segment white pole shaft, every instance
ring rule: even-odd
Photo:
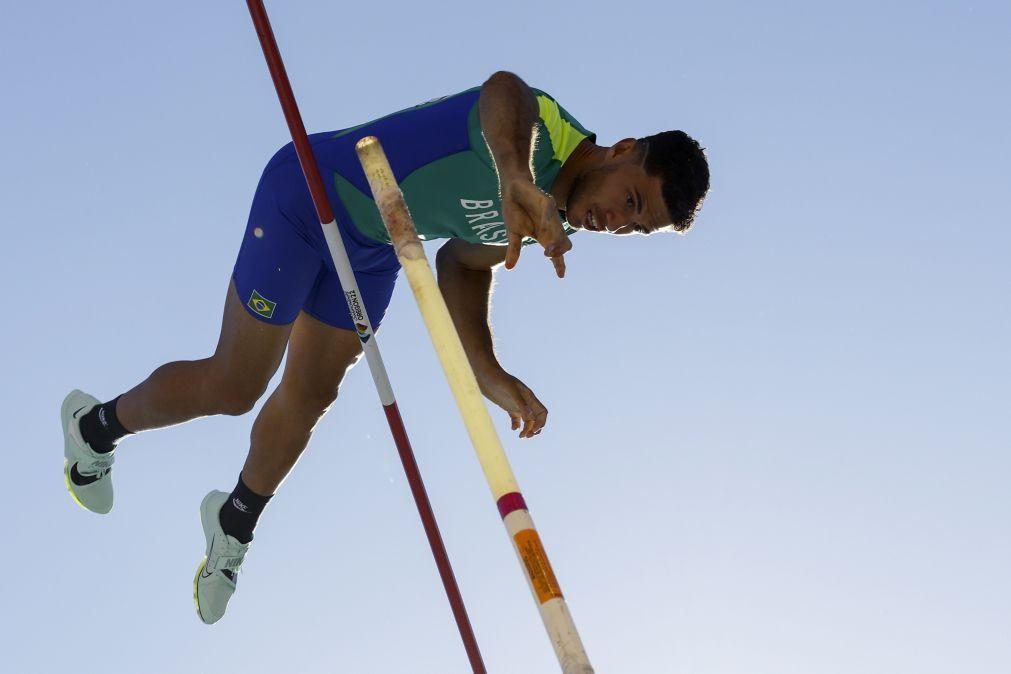
[[[335,220],[322,225],[325,238],[336,269],[355,328],[361,341],[369,368],[382,404],[386,406],[393,404],[395,399],[391,384],[377,342],[374,338],[374,330],[370,320],[339,230]]]

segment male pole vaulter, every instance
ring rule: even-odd
[[[488,318],[493,272],[503,261],[509,270],[517,264],[524,239],[541,244],[560,278],[565,275],[564,254],[572,248],[568,235],[579,230],[617,235],[688,231],[709,187],[709,167],[699,143],[678,130],[603,146],[547,93],[529,88],[517,75],[498,71],[480,87],[413,107],[348,130],[314,134],[310,138],[362,295],[361,299],[377,328],[390,301],[399,266],[353,147],[358,139],[369,134],[381,139],[423,239],[449,238],[436,255],[439,283],[484,396],[507,412],[522,439],[539,435],[547,420],[547,409],[524,383],[506,371],[496,359]],[[215,414],[242,415],[253,409],[288,349],[283,377],[253,423],[249,452],[233,492],[211,491],[200,505],[206,545],[195,588],[199,618],[210,625],[223,616],[259,516],[308,443],[313,429],[335,399],[345,373],[363,352],[292,144],[286,145],[269,161],[258,185],[225,300],[223,322],[215,353],[208,358],[162,364],[144,382],[106,403],[75,389],[63,401],[61,418],[65,439],[65,480],[72,497],[87,510],[108,514],[113,504],[111,469],[119,442],[128,435]]]

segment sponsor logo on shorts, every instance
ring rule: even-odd
[[[265,298],[254,289],[247,304],[254,312],[266,318],[272,318],[277,304]]]

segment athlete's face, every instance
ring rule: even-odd
[[[634,140],[627,139],[610,148],[605,159],[601,164],[582,173],[575,179],[566,204],[567,221],[576,229],[620,235],[636,233],[648,234],[669,223],[669,216],[662,196],[660,178],[648,175],[642,165],[643,156],[636,149]]]

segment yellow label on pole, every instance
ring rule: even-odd
[[[553,598],[562,598],[562,593],[537,532],[532,529],[526,529],[516,533],[514,537],[520,556],[527,570],[530,581],[540,603],[542,604]]]

